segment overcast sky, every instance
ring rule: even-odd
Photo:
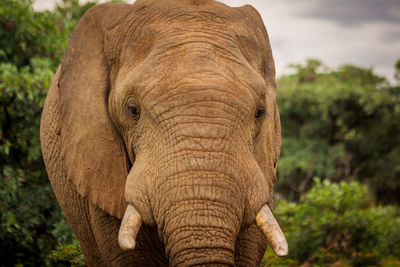
[[[393,81],[394,67],[396,60],[400,58],[400,0],[219,0],[231,6],[240,6],[251,3],[260,13],[268,30],[274,55],[278,76],[290,72],[289,63],[304,63],[307,58],[315,58],[320,60],[326,65],[331,68],[346,64],[352,64],[368,68],[372,68],[378,73]],[[35,9],[51,9],[57,0],[35,0]]]

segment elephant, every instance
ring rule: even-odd
[[[288,247],[284,235],[272,213],[273,203],[273,191],[281,143],[281,125],[276,100],[275,68],[268,35],[259,13],[250,5],[234,8],[213,0],[139,0],[132,4],[114,2],[95,5],[86,12],[72,32],[64,57],[51,83],[43,110],[40,131],[42,152],[49,179],[58,202],[67,221],[79,241],[88,266],[259,266],[268,243],[279,257],[287,255]]]

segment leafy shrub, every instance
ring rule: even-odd
[[[280,201],[275,211],[287,238],[289,246],[289,258],[284,261],[271,257],[271,253],[267,251],[267,258],[282,265],[299,265],[306,262],[318,266],[323,266],[337,262],[342,262],[342,266],[352,266],[383,265],[385,259],[400,258],[400,208],[392,206],[374,206],[369,192],[366,186],[355,182],[348,183],[344,182],[338,183],[331,183],[326,180],[314,179],[315,185],[302,199],[300,203]],[[343,265],[346,261],[348,265]]]
[[[70,244],[60,245],[48,255],[48,259],[53,263],[57,263],[57,267],[62,265],[67,266],[78,267],[85,266],[85,263],[84,258],[79,245],[77,241]]]

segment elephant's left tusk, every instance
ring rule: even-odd
[[[130,204],[128,204],[127,208],[124,215],[119,232],[118,239],[119,244],[122,249],[125,250],[133,250],[135,247],[136,242],[135,240],[141,226],[142,222],[141,216],[140,215],[136,209]]]
[[[266,237],[267,241],[277,256],[283,257],[288,255],[288,245],[285,237],[282,231],[272,213],[268,205],[264,205],[259,212],[256,217],[256,221],[257,225],[261,230]]]

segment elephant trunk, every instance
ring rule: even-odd
[[[216,204],[216,201],[200,199],[198,200],[188,200],[181,203],[178,207],[174,207],[169,213],[165,226],[162,230],[164,233],[164,242],[166,246],[166,251],[171,266],[217,265],[222,266],[234,266],[234,254],[235,242],[238,231],[238,221],[232,214],[229,207],[221,203]]]
[[[190,158],[186,156],[184,160],[188,163],[183,166],[169,168],[166,172],[165,180],[158,184],[158,196],[154,215],[158,228],[158,233],[165,245],[166,254],[171,266],[217,265],[224,266],[234,266],[235,243],[242,223],[246,202],[243,185],[239,181],[240,174],[232,168],[234,164],[224,157],[215,158],[215,155],[200,152],[192,154]]]

